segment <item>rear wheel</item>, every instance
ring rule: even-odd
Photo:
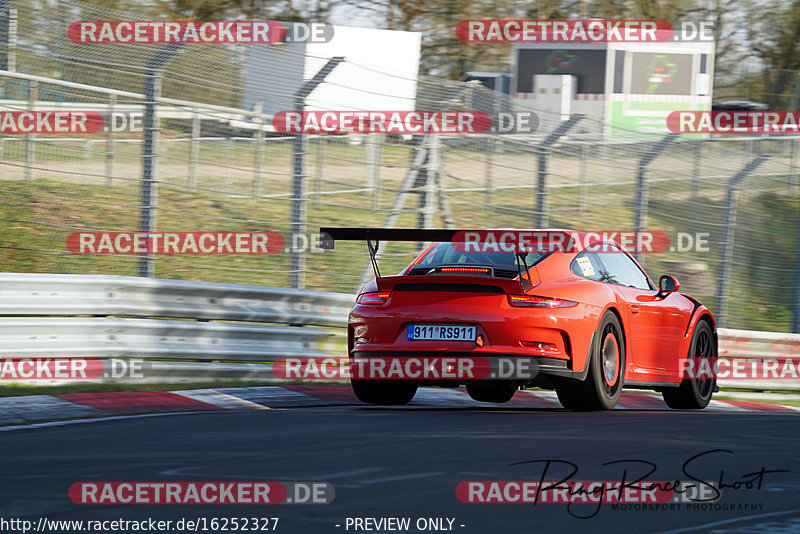
[[[616,405],[621,394],[625,371],[626,354],[621,325],[616,315],[609,310],[604,315],[595,334],[587,376],[585,381],[567,380],[558,385],[556,389],[559,400],[564,408],[575,411],[609,410]]]
[[[700,379],[685,376],[679,387],[666,389],[662,392],[665,403],[672,409],[701,409],[706,407],[710,401],[716,385],[716,378]],[[710,369],[716,369],[717,348],[710,325],[707,321],[701,320],[697,325],[693,334],[689,356],[697,365],[701,358],[709,360]]]
[[[480,402],[505,403],[511,400],[517,389],[512,383],[500,383],[498,384],[467,384],[466,388],[469,395],[472,399]]]
[[[371,380],[351,379],[351,385],[354,393],[358,399],[365,403],[383,405],[406,405],[412,400],[417,390],[417,385],[408,382],[396,380]]]

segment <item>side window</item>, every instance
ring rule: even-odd
[[[579,276],[597,281],[604,281],[602,272],[603,270],[603,266],[600,262],[596,254],[591,252],[584,252],[576,257],[571,264],[571,269],[573,273]]]
[[[574,274],[597,281],[632,287],[645,290],[652,289],[646,276],[631,258],[624,252],[614,247],[619,252],[594,252],[589,249],[580,254],[572,261],[571,269]]]
[[[601,280],[606,282],[647,290],[652,289],[646,276],[631,258],[627,254],[617,248],[618,252],[600,252],[596,253],[603,265]]]

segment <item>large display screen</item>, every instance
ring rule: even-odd
[[[539,74],[570,74],[578,77],[577,93],[604,93],[604,87],[606,67],[606,50],[591,50],[560,48],[551,49],[518,49],[516,67],[517,92],[533,92],[533,76]]]
[[[690,95],[691,86],[692,54],[673,54],[634,52],[632,56],[631,94]]]

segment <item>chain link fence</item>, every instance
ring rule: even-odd
[[[7,47],[0,83],[0,110],[93,110],[120,122],[93,134],[0,134],[0,267],[1,271],[137,275],[141,258],[131,255],[105,256],[71,254],[66,247],[67,236],[78,231],[139,231],[144,210],[153,216],[151,228],[165,232],[276,231],[287,237],[287,251],[270,255],[157,255],[152,258],[152,272],[156,277],[354,292],[371,272],[364,244],[340,243],[334,252],[315,248],[313,237],[321,226],[496,228],[565,228],[595,231],[663,231],[671,238],[668,251],[638,256],[653,278],[665,272],[676,275],[684,291],[704,301],[727,327],[787,331],[797,328],[800,219],[797,190],[800,137],[664,138],[664,133],[631,140],[604,140],[602,122],[578,116],[565,136],[547,137],[566,117],[536,108],[535,101],[513,100],[473,84],[428,77],[413,79],[417,94],[407,109],[481,110],[497,120],[500,113],[531,112],[541,124],[533,133],[449,135],[306,135],[302,140],[275,132],[270,109],[294,110],[297,88],[306,80],[290,65],[309,58],[293,47],[266,45],[187,45],[164,56],[164,45],[79,45],[67,39],[66,24],[76,20],[134,20],[134,16],[71,0],[49,3],[0,0],[0,39]],[[420,249],[416,244],[392,243],[382,249],[381,270],[386,273],[400,271]],[[407,78],[350,62],[350,69],[380,80],[369,90],[391,98]],[[245,81],[258,54],[268,55],[272,85],[255,89]],[[154,105],[157,121],[149,147],[144,122],[149,103]],[[361,96],[366,89],[338,78],[322,81]],[[353,109],[350,103],[314,100],[318,108]],[[148,81],[158,80],[160,97],[147,98]],[[146,184],[154,186],[149,200],[142,195]],[[261,101],[269,110],[247,104]],[[297,146],[303,147],[298,169]],[[298,221],[298,205],[306,215]]]

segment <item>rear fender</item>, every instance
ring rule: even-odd
[[[717,324],[715,319],[709,309],[696,300],[686,295],[683,295],[696,305],[686,329],[679,354],[682,355],[688,355],[690,349],[692,337],[699,320],[707,320],[710,322],[714,339],[714,343],[718,345],[718,341]]]

